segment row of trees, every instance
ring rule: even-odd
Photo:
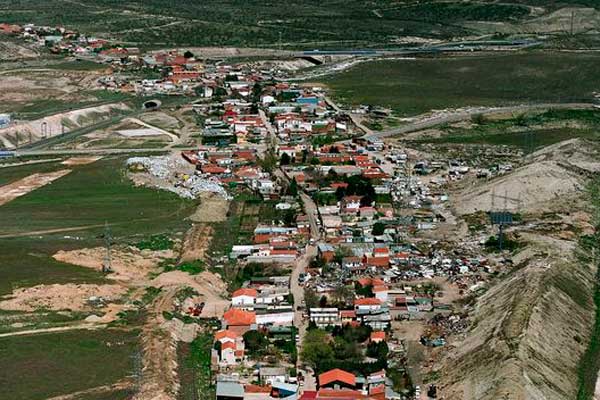
[[[349,325],[334,328],[331,333],[315,328],[308,331],[305,337],[302,352],[302,360],[312,367],[317,374],[335,368],[340,368],[357,374],[366,375],[387,367],[388,346],[385,342],[377,344],[373,343],[363,346],[362,344],[367,341],[372,330],[367,326],[354,327]],[[376,359],[376,362],[365,362],[365,355]]]

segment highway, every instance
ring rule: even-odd
[[[187,147],[167,148],[139,148],[107,149],[59,149],[55,150],[51,149],[45,150],[17,150],[13,153],[18,157],[37,156],[49,156],[72,155],[115,155],[122,154],[145,153],[162,153],[172,151],[176,151],[197,150],[197,146],[191,146]]]

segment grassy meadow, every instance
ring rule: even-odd
[[[16,336],[0,338],[0,377],[0,386],[6,396],[12,400],[40,400],[59,395],[71,393],[91,388],[115,383],[132,375],[134,365],[132,356],[138,347],[137,331],[108,330],[98,331],[72,331],[60,333],[50,333],[31,336]],[[97,398],[127,398],[125,397],[95,397],[84,395],[84,399]]]
[[[400,116],[416,115],[436,109],[456,108],[470,106],[493,106],[528,103],[589,102],[593,100],[593,92],[600,88],[600,75],[598,71],[600,55],[591,53],[557,53],[524,52],[516,54],[482,55],[447,58],[424,58],[405,60],[386,60],[363,63],[345,72],[323,79],[324,83],[333,90],[334,98],[345,104],[367,104],[391,108]]]

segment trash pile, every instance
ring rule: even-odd
[[[156,177],[163,179],[169,178],[176,169],[184,166],[187,164],[184,159],[177,158],[173,158],[169,156],[158,156],[154,157],[135,157],[129,158],[126,162],[127,167],[131,170],[137,170],[141,169]]]
[[[203,192],[211,192],[219,195],[228,200],[233,199],[226,191],[219,180],[213,177],[206,178],[196,175],[179,173],[179,171],[190,167],[184,160],[167,156],[158,156],[156,157],[135,157],[129,158],[126,162],[128,169],[133,172],[146,172],[160,181],[153,181],[155,187],[172,192],[185,199],[195,199]]]

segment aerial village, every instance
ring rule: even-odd
[[[141,174],[140,183],[174,192],[189,199],[208,193],[227,199],[252,196],[261,215],[245,230],[249,233],[209,261],[216,270],[226,264],[245,271],[246,279],[231,286],[230,298],[209,324],[214,340],[210,366],[217,400],[325,399],[348,400],[395,400],[436,396],[436,358],[467,326],[464,310],[472,296],[485,289],[488,278],[503,267],[501,259],[491,259],[479,237],[467,235],[461,247],[447,245],[448,223],[453,217],[447,206],[449,185],[454,181],[502,173],[509,165],[483,171],[472,168],[468,162],[458,159],[435,159],[368,135],[359,123],[329,100],[326,88],[285,80],[285,71],[259,62],[213,63],[187,51],[141,53],[139,49],[123,47],[64,30],[25,26],[1,25],[0,29],[50,47],[53,51],[108,64],[112,70],[97,82],[107,90],[132,93],[149,98],[160,95],[201,97],[192,103],[202,144],[167,156],[132,157],[128,161],[129,170]],[[181,312],[193,319],[203,319],[202,309],[212,305],[190,301],[181,305]],[[144,107],[160,110],[160,100],[145,102]],[[144,71],[149,77],[142,79],[131,71]],[[421,382],[410,381],[418,369]],[[407,346],[408,341],[419,343],[417,348]]]

